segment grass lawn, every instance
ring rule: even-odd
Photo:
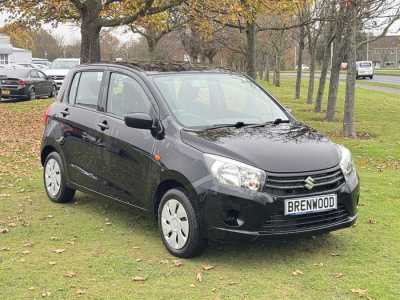
[[[338,122],[328,123],[323,121],[324,114],[315,114],[305,100],[293,101],[294,80],[283,80],[281,89],[262,83],[286,105],[292,108],[297,118],[329,135],[333,139],[348,146],[353,152],[362,182],[361,204],[358,223],[354,227],[313,238],[267,241],[248,244],[211,244],[202,256],[189,260],[177,260],[164,249],[154,222],[141,213],[104,199],[77,193],[76,203],[61,205],[49,202],[43,189],[38,154],[42,128],[42,115],[49,101],[0,104],[0,299],[74,299],[78,297],[87,299],[293,299],[400,299],[400,98],[395,95],[359,89],[357,95],[357,129],[362,137],[358,141],[340,138],[344,90],[340,91],[338,107]],[[215,267],[204,271],[206,265]],[[140,276],[145,281],[134,281]],[[303,82],[303,95],[307,93]]]
[[[379,75],[387,75],[396,76],[400,76],[400,68],[398,69],[375,69],[375,73]]]
[[[400,84],[393,83],[375,82],[361,81],[357,81],[357,84],[361,85],[359,86],[366,85],[370,86],[385,87],[397,89],[400,89]]]

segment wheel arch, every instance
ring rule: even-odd
[[[153,194],[153,210],[152,212],[155,219],[157,219],[158,212],[158,208],[161,200],[163,196],[167,191],[175,188],[178,189],[182,189],[189,194],[189,198],[194,206],[197,206],[197,201],[192,201],[197,199],[197,195],[196,191],[188,179],[183,175],[178,172],[174,171],[168,171],[161,175],[161,179],[155,190]]]

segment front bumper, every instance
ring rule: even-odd
[[[338,208],[330,211],[293,216],[284,216],[284,200],[290,197],[273,197],[262,193],[252,194],[245,193],[242,195],[235,194],[221,188],[209,190],[204,192],[201,198],[202,221],[205,235],[210,239],[215,240],[228,240],[245,238],[250,239],[256,239],[262,237],[284,237],[302,235],[312,235],[332,231],[351,226],[356,222],[357,216],[357,207],[359,199],[359,185],[358,180],[349,183],[345,183],[336,189],[322,192],[318,194],[326,194],[337,193]]]

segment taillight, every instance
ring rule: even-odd
[[[46,126],[48,124],[49,114],[50,110],[52,105],[50,105],[46,110],[43,116],[44,125]]]
[[[18,80],[18,88],[20,89],[24,88],[26,84],[24,80]]]

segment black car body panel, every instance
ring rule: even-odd
[[[110,64],[80,65],[69,73],[59,93],[57,101],[48,109],[49,118],[42,141],[42,163],[49,152],[53,150],[59,152],[67,168],[68,185],[87,192],[93,192],[142,209],[156,216],[161,194],[171,187],[183,188],[189,193],[199,218],[204,236],[211,238],[222,238],[233,235],[253,238],[265,236],[285,236],[293,234],[323,232],[350,226],[356,221],[359,195],[359,184],[357,174],[350,180],[345,178],[339,165],[340,159],[337,148],[331,141],[312,129],[295,121],[288,113],[291,124],[270,124],[263,126],[247,126],[240,128],[200,129],[193,130],[183,127],[172,115],[164,99],[152,80],[153,73],[144,72],[128,66]],[[127,127],[122,118],[107,112],[107,103],[111,73],[120,73],[131,77],[142,87],[152,106],[150,114],[159,125],[157,130],[138,129]],[[246,191],[217,184],[204,161],[204,153],[214,154],[236,160],[264,170],[268,179],[261,191]],[[97,107],[88,108],[68,102],[73,79],[76,73],[103,71]],[[285,199],[324,194],[337,193],[338,209],[319,213],[296,216],[284,216],[283,205]],[[306,190],[301,182],[308,176],[315,176],[318,180],[314,191]],[[217,71],[201,71],[210,74]],[[287,183],[295,182],[296,186],[292,186]]]
[[[54,81],[48,79],[46,75],[39,70],[34,69],[30,68],[19,68],[17,69],[4,69],[0,71],[0,94],[1,98],[8,100],[9,99],[17,99],[15,100],[29,99],[30,95],[30,92],[33,88],[36,97],[47,97],[53,94],[55,85]]]

